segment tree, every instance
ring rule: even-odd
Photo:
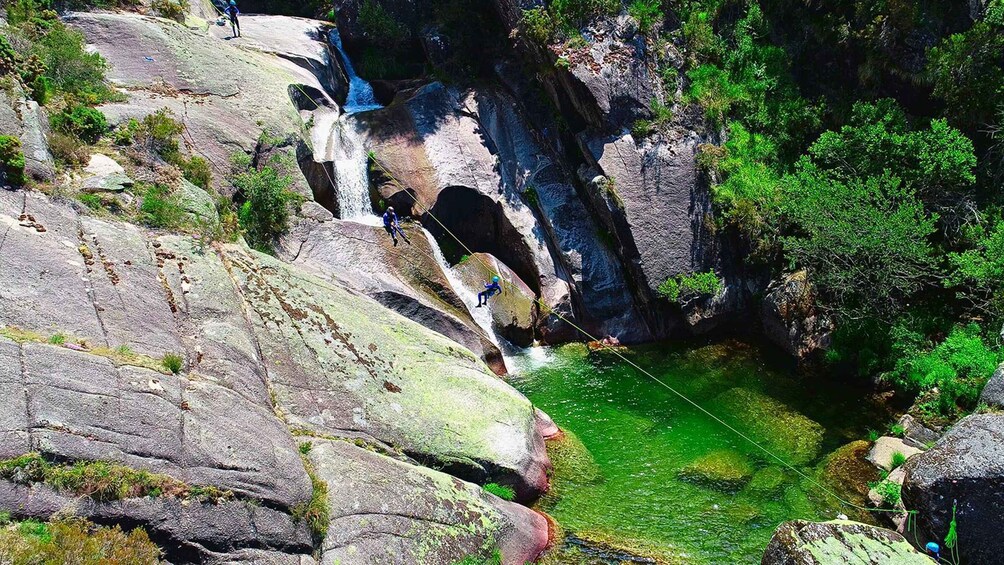
[[[961,298],[969,301],[979,313],[999,318],[1004,314],[1004,221],[999,221],[990,232],[983,231],[978,237],[975,248],[958,253],[949,253],[949,259],[952,269],[943,283],[948,287],[956,287]]]
[[[871,318],[891,322],[909,298],[931,280],[935,267],[929,236],[933,233],[936,216],[928,215],[919,199],[900,179],[886,172],[878,176],[843,178],[819,169],[807,159],[803,159],[796,173],[785,178],[786,196],[783,212],[793,228],[793,235],[782,238],[784,249],[789,259],[809,269],[811,277],[822,293],[824,306],[840,321],[861,321]]]

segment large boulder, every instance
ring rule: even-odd
[[[902,498],[907,509],[916,511],[916,524],[921,542],[932,541],[942,543],[947,535],[954,515],[958,539],[957,550],[964,563],[997,563],[1004,552],[1004,542],[999,534],[1004,526],[1004,449],[1004,416],[997,414],[970,415],[956,424],[928,451],[912,458],[905,465],[906,477],[903,485]]]
[[[761,306],[761,320],[765,336],[799,361],[806,359],[815,353],[828,348],[831,339],[832,325],[829,320],[816,306],[816,290],[809,281],[805,269],[784,277],[770,286]]]
[[[505,563],[521,564],[534,561],[548,543],[548,522],[543,516],[525,507],[499,499],[477,486],[440,472],[407,464],[345,442],[314,439],[309,455],[320,478],[329,483],[328,498],[331,510],[330,526],[321,550],[321,564],[356,563],[365,555],[365,562],[407,565],[414,563],[458,563],[471,556],[487,560],[498,549]]]
[[[933,565],[934,561],[915,550],[903,536],[892,531],[855,522],[839,520],[821,523],[797,520],[781,524],[775,532],[762,558],[761,565],[884,565],[894,563],[898,565]]]
[[[416,229],[405,225],[406,233],[410,233],[408,241],[401,240],[396,247],[382,227],[335,219],[321,210],[316,214],[307,212],[290,233],[282,238],[279,255],[282,259],[361,292],[400,314],[461,344],[475,352],[499,375],[505,374],[506,368],[500,350],[472,317],[468,307],[458,295],[437,255],[438,251],[420,226]],[[309,203],[310,208],[318,208],[317,203]]]
[[[41,107],[34,101],[27,99],[19,88],[12,88],[8,90],[0,90],[0,135],[7,135],[19,138],[25,160],[25,173],[36,180],[43,181],[52,181],[55,176],[54,162],[46,138],[48,130],[48,119]]]

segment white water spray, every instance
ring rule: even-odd
[[[365,80],[357,75],[351,62],[343,47],[339,32],[336,27],[329,34],[329,39],[341,57],[343,69],[349,81],[349,88],[344,107],[345,114],[350,114],[383,108],[376,100],[372,86]]]

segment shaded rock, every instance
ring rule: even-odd
[[[728,492],[736,491],[749,481],[753,475],[753,467],[749,460],[737,452],[723,450],[710,453],[694,461],[681,469],[679,475],[681,479],[712,488]]]
[[[925,426],[910,414],[906,414],[897,422],[903,429],[904,442],[913,447],[920,448],[925,448],[939,439],[941,434]]]
[[[505,374],[506,368],[499,349],[475,322],[464,303],[453,288],[436,257],[436,253],[423,231],[405,225],[411,243],[402,241],[396,248],[383,228],[320,216],[318,220],[304,220],[292,229],[280,244],[280,257],[319,275],[359,291],[404,316],[463,345],[476,353],[498,374]]]
[[[996,414],[970,415],[956,424],[928,451],[911,458],[904,467],[906,474],[902,494],[906,509],[917,511],[917,525],[921,541],[933,540],[943,545],[953,514],[953,505],[957,502],[955,517],[957,521],[958,550],[961,561],[969,563],[995,563],[1004,552],[1004,543],[999,533],[1004,527],[1004,466],[1004,416]]]
[[[340,437],[357,437],[386,445],[467,480],[481,483],[493,480],[514,486],[519,500],[532,500],[546,489],[548,462],[542,439],[536,430],[532,406],[522,395],[487,371],[487,367],[471,351],[336,284],[326,283],[261,254],[249,254],[233,248],[226,253],[229,268],[238,283],[254,324],[263,356],[269,360],[269,372],[276,401],[292,426]]]
[[[814,287],[808,280],[806,271],[802,270],[788,275],[772,284],[764,298],[761,310],[761,320],[765,334],[770,340],[801,362],[817,352],[828,348],[831,340],[832,325],[827,317],[816,309],[816,292]]]
[[[883,565],[893,563],[905,565],[931,565],[934,561],[918,552],[899,533],[851,521],[834,521],[819,523],[797,520],[783,523],[775,532],[762,558],[761,565]]]
[[[725,419],[739,424],[741,428],[747,430],[770,450],[787,457],[790,464],[799,465],[813,461],[818,456],[824,432],[821,425],[773,398],[751,390],[740,388],[733,388],[723,393],[713,400],[711,404],[715,413],[723,415]]]
[[[525,347],[533,343],[538,308],[533,291],[510,269],[490,254],[478,253],[470,257],[453,267],[468,292],[474,295],[484,291],[484,284],[491,281],[493,276],[500,275],[502,292],[492,297],[488,306],[494,330],[513,344]]]
[[[893,461],[895,454],[899,453],[907,459],[923,451],[907,444],[902,440],[898,438],[887,436],[883,436],[876,441],[871,449],[867,458],[869,462],[880,468],[888,471],[893,468]]]
[[[879,473],[875,466],[866,459],[871,447],[870,442],[863,440],[857,440],[840,447],[827,456],[820,467],[821,477],[826,484],[842,498],[863,507],[868,502],[869,484],[878,481],[880,477]],[[867,514],[851,509],[847,509],[849,515],[866,520],[871,519]]]
[[[713,296],[697,296],[682,300],[680,306],[687,329],[692,335],[700,335],[708,333],[714,330],[724,323],[735,319],[738,313],[748,310],[752,303],[753,297],[763,289],[763,283],[755,278],[745,279],[723,280],[721,286],[721,290]]]
[[[989,408],[997,410],[1004,410],[1004,364],[999,366],[983,389],[980,398],[980,404],[984,405]]]
[[[489,495],[480,487],[439,472],[403,463],[344,442],[315,440],[309,455],[321,479],[328,482],[331,520],[327,535],[321,549],[321,564],[358,562],[362,555],[368,563],[406,564],[417,563],[456,563],[471,555],[489,556],[497,546],[505,563],[524,563],[533,561],[548,543],[548,524],[543,516],[522,506]]]
[[[123,173],[113,173],[108,175],[87,177],[83,182],[81,190],[87,193],[112,192],[121,192],[133,186],[134,180]]]

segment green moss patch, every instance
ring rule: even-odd
[[[728,492],[736,491],[749,481],[753,474],[753,466],[747,458],[736,452],[725,450],[718,450],[710,453],[694,461],[679,471],[679,477],[683,480],[711,488]]]
[[[293,507],[292,512],[293,518],[305,520],[309,526],[315,541],[322,541],[326,535],[330,522],[330,510],[328,502],[328,486],[326,482],[318,477],[312,464],[305,454],[301,452],[301,458],[312,485],[312,495],[310,500]]]
[[[756,472],[746,487],[749,491],[762,494],[767,494],[776,493],[786,486],[786,479],[785,472],[779,467],[768,467]]]
[[[824,433],[823,427],[818,423],[797,412],[781,402],[757,392],[741,388],[733,388],[720,395],[711,403],[710,410],[750,436],[773,453],[793,465],[803,465],[812,461],[818,456]]]

